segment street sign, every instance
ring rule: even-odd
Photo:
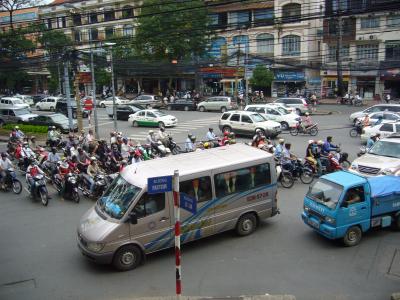
[[[197,212],[197,200],[194,198],[184,193],[180,193],[180,207],[194,214]]]
[[[163,177],[158,177],[148,178],[148,194],[156,194],[160,193],[171,192],[172,190],[172,176],[161,176]]]

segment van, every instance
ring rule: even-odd
[[[309,107],[307,101],[303,98],[280,98],[276,100],[275,99],[274,103],[280,103],[288,106],[289,107],[294,108],[297,114],[300,115],[305,113],[309,111]]]
[[[211,111],[219,111],[223,113],[229,110],[237,109],[238,107],[237,103],[233,101],[234,100],[230,97],[224,96],[218,96],[214,97],[211,97],[199,103],[197,107],[200,112]]]
[[[366,116],[367,114],[371,114],[377,112],[381,112],[385,111],[389,112],[400,113],[400,104],[378,104],[367,108],[365,110],[352,113],[349,117],[350,123],[354,125],[356,123],[357,119]]]
[[[262,219],[274,216],[278,213],[277,202],[277,182],[274,159],[272,155],[262,150],[242,144],[237,144],[157,159],[145,161],[126,167],[118,176],[95,205],[84,214],[77,229],[77,243],[82,254],[94,262],[109,264],[122,271],[135,268],[143,261],[146,254],[174,246],[174,210],[172,193],[158,194],[149,194],[147,183],[149,178],[172,175],[175,170],[179,170],[179,187],[181,195],[191,198],[198,208],[194,213],[181,209],[181,242],[184,243],[233,229],[241,236],[251,234]]]
[[[260,104],[248,105],[245,107],[245,111],[258,112],[269,120],[275,121],[280,123],[283,130],[288,130],[293,127],[297,127],[298,124],[301,119],[296,113],[292,113],[283,107],[277,105]]]
[[[29,105],[27,104],[22,100],[18,98],[14,97],[2,97],[0,100],[0,109],[4,109],[13,108],[11,109],[18,108],[23,108],[30,109]]]

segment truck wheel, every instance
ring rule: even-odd
[[[115,268],[120,271],[127,271],[135,268],[141,264],[142,260],[142,253],[140,249],[136,246],[134,245],[128,245],[122,247],[118,250],[114,256],[113,261],[112,263]]]
[[[236,228],[237,235],[244,236],[251,234],[256,229],[257,225],[257,220],[256,216],[252,213],[248,213],[242,216],[241,216],[237,223]]]
[[[349,247],[357,245],[361,241],[362,237],[362,232],[359,226],[353,226],[348,229],[344,237],[343,238],[343,242],[345,246]]]

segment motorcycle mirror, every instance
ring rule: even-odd
[[[137,224],[137,216],[135,212],[131,212],[129,215],[128,221],[129,219],[130,224]]]

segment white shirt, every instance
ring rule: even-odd
[[[214,132],[208,131],[206,137],[207,140],[209,141],[216,140],[216,134],[215,136]]]
[[[1,157],[0,162],[0,169],[4,171],[9,169],[10,168],[14,167],[13,166],[10,160],[7,157],[4,161]]]
[[[33,149],[27,148],[22,148],[21,153],[21,155],[23,158],[28,157],[26,158],[34,157],[35,155],[33,151],[31,150]]]
[[[93,135],[89,134],[87,134],[86,138],[86,142],[89,143],[91,143],[92,142],[94,138],[93,139]]]
[[[129,153],[130,147],[128,144],[124,144],[124,142],[121,146],[121,154],[123,158],[127,158],[129,157]]]

